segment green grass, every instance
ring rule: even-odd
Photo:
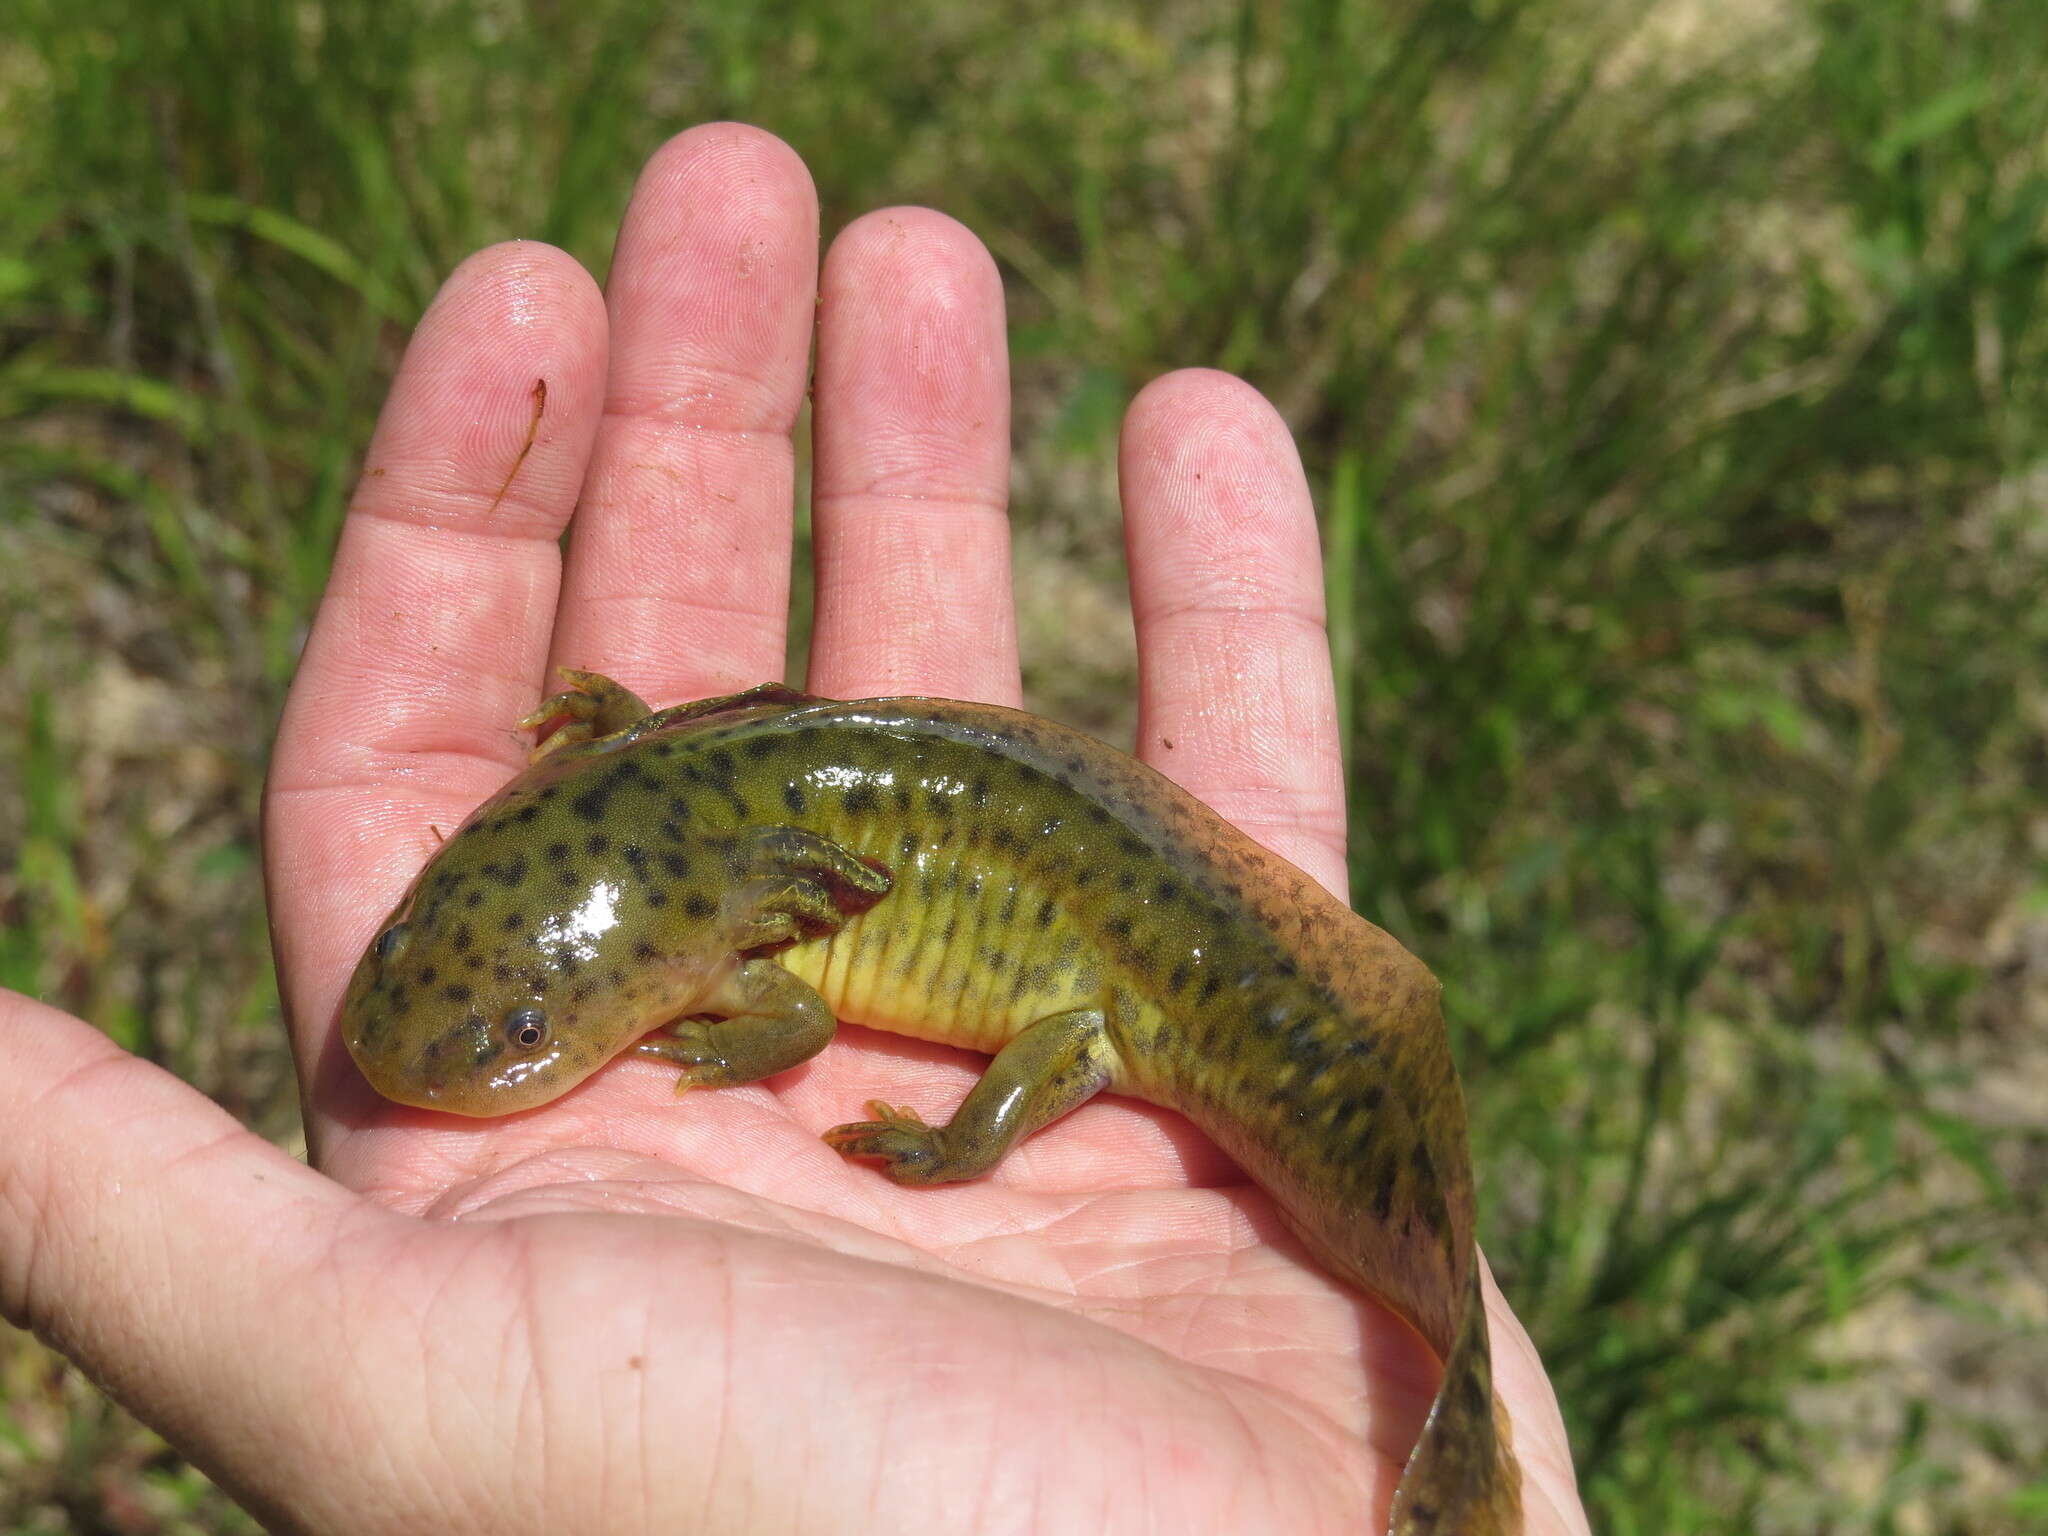
[[[25,0],[0,62],[0,586],[0,846],[0,980],[80,1010],[286,1142],[295,1126],[254,877],[255,798],[269,735],[373,413],[410,321],[447,268],[478,243],[520,233],[558,241],[601,272],[634,169],[664,134],[710,116],[741,116],[780,131],[812,164],[832,227],[880,201],[931,201],[975,225],[1006,271],[1018,381],[1020,575],[1046,598],[1023,616],[1038,707],[1111,732],[1124,723],[1107,464],[1121,401],[1162,368],[1214,362],[1266,387],[1298,430],[1324,512],[1352,791],[1357,898],[1446,977],[1478,1126],[1490,1254],[1555,1372],[1598,1530],[2004,1533],[2039,1527],[2048,1411],[2040,1225],[2048,759],[2047,473],[2048,10],[1876,0],[1642,7],[1587,0],[1319,0],[1121,5],[587,4]],[[0,1346],[0,1531],[227,1530],[219,1497],[33,1348]],[[1096,615],[1063,650],[1049,640],[1069,611]]]

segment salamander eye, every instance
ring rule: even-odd
[[[383,932],[375,942],[375,951],[379,959],[388,960],[402,949],[409,934],[407,926],[403,923],[397,923]]]
[[[515,1009],[507,1015],[504,1026],[508,1041],[514,1048],[524,1051],[536,1050],[547,1038],[547,1022],[545,1012],[536,1008]]]

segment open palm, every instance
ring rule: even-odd
[[[50,1010],[0,997],[0,1116],[0,1304],[77,1358],[280,1529],[335,1532],[948,1531],[1353,1531],[1377,1528],[1434,1388],[1435,1364],[1401,1323],[1322,1276],[1233,1167],[1179,1120],[1118,1099],[1088,1105],[972,1185],[905,1191],[817,1139],[873,1097],[947,1114],[980,1068],[974,1057],[848,1027],[818,1060],[762,1085],[672,1098],[673,1069],[624,1060],[548,1107],[501,1121],[462,1121],[385,1104],[357,1076],[330,1027],[350,963],[436,841],[524,761],[515,729],[557,663],[608,672],[657,704],[732,691],[783,672],[797,419],[816,322],[816,625],[807,686],[836,698],[921,693],[1015,704],[1020,687],[1007,553],[1008,399],[1000,284],[984,250],[960,225],[920,209],[871,214],[836,239],[818,285],[816,201],[802,164],[764,133],[717,124],[670,142],[642,174],[604,297],[567,256],[531,243],[490,248],[454,273],[417,331],[378,430],[279,739],[266,814],[273,926],[319,1174],[264,1147],[187,1090]],[[1141,663],[1141,753],[1256,837],[1341,890],[1343,818],[1314,521],[1292,442],[1260,397],[1224,375],[1185,372],[1151,385],[1126,419],[1120,467]],[[1495,1349],[1523,1463],[1531,1535],[1584,1530],[1553,1400],[1526,1338],[1494,1294]]]

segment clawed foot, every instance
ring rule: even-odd
[[[556,671],[571,687],[549,697],[538,708],[516,722],[519,729],[537,730],[556,718],[567,716],[567,721],[535,745],[528,758],[535,763],[561,748],[618,732],[647,715],[647,705],[629,690],[601,674],[560,667]]]
[[[864,1107],[871,1120],[840,1125],[823,1133],[825,1142],[847,1157],[879,1159],[887,1176],[899,1184],[913,1185],[940,1182],[944,1176],[945,1161],[940,1146],[941,1129],[928,1126],[913,1108],[895,1108],[882,1101],[869,1101]]]
[[[679,1097],[696,1087],[721,1087],[730,1085],[736,1080],[730,1064],[712,1040],[710,1021],[690,1020],[676,1023],[661,1033],[638,1042],[634,1048],[636,1053],[657,1059],[682,1069],[673,1093]]]

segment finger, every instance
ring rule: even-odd
[[[803,162],[776,137],[742,125],[720,123],[692,129],[659,149],[642,172],[622,227],[606,295],[614,340],[603,425],[574,529],[553,653],[556,663],[606,672],[659,703],[730,691],[783,676],[795,455],[791,436],[804,396],[816,280],[817,205]]]
[[[1290,435],[1276,412],[1249,386],[1226,374],[1190,369],[1155,380],[1132,403],[1121,434],[1120,473],[1140,674],[1139,754],[1248,833],[1303,868],[1341,896],[1346,891],[1343,789],[1317,532],[1306,481]]]
[[[432,848],[435,826],[447,831],[523,761],[524,744],[511,724],[534,703],[560,578],[557,538],[575,502],[596,425],[605,363],[605,322],[595,284],[571,258],[542,244],[515,243],[484,250],[453,273],[417,327],[380,420],[280,728],[266,799],[266,868],[274,938],[302,1072],[313,1062],[349,967],[373,927]]]
[[[899,208],[868,215],[848,227],[834,242],[825,265],[819,322],[813,511],[817,575],[816,614],[807,686],[827,696],[854,698],[911,692],[1014,705],[1020,696],[1006,509],[1009,448],[1009,383],[1001,283],[993,262],[979,241],[959,223],[928,209]]]
[[[127,1055],[89,1026],[11,993],[0,992],[0,1127],[0,1314],[80,1363],[93,1380],[216,1472],[249,1464],[255,1440],[348,1433],[346,1394],[320,1394],[309,1414],[308,1381],[321,1381],[320,1356],[341,1344],[314,1302],[319,1258],[344,1238],[357,1254],[400,1219],[369,1207],[235,1124],[224,1112],[170,1075]]]

